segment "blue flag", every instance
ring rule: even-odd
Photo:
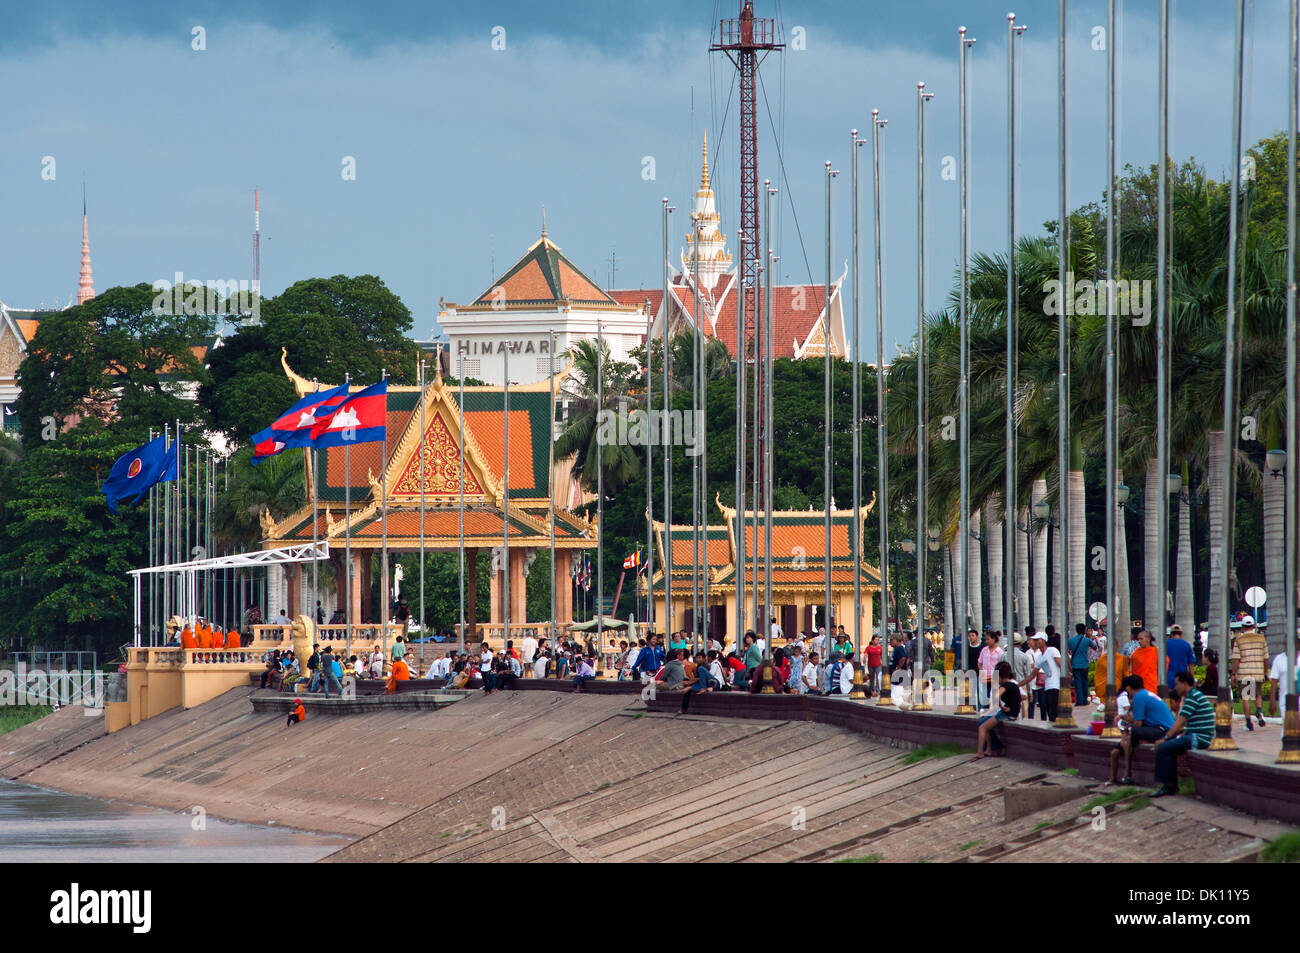
[[[102,488],[107,500],[107,509],[116,516],[116,502],[129,497],[133,501],[155,484],[178,479],[179,441],[173,439],[171,449],[166,448],[166,437],[161,435],[153,440],[121,456],[114,464]]]

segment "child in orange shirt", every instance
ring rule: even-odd
[[[300,697],[294,700],[296,706],[287,718],[286,727],[292,726],[293,724],[301,722],[305,719],[305,708]]]

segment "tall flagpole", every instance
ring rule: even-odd
[[[948,635],[959,640],[961,654],[960,663],[963,674],[970,670],[970,648],[967,636],[970,616],[969,568],[967,562],[968,541],[970,537],[969,384],[969,213],[968,187],[969,175],[967,89],[967,51],[977,41],[966,36],[965,26],[959,28],[959,99],[960,125],[959,144],[960,194],[961,198],[960,225],[959,331],[960,343],[959,398],[959,514],[956,579],[957,606],[953,618],[954,632]],[[962,676],[962,700],[955,710],[955,714],[976,714],[976,708],[970,704],[969,677]]]
[[[156,558],[155,533],[156,519],[156,484],[150,487],[149,496],[149,519],[148,556],[150,569],[157,565]],[[151,646],[157,644],[154,636],[156,616],[154,573],[149,573],[149,589],[148,628]],[[149,432],[150,443],[154,438],[154,430],[150,427]]]
[[[388,637],[389,603],[391,596],[389,580],[389,560],[387,540],[387,506],[386,483],[387,457],[387,396],[385,393],[385,424],[381,449],[381,574],[383,593],[383,599],[380,616],[381,631],[383,635],[383,644],[387,649]],[[387,376],[385,367],[381,373],[381,379],[386,381]]]
[[[346,612],[345,627],[346,649],[349,656],[352,637],[354,608],[353,603],[353,581],[354,569],[351,559],[350,544],[350,488],[352,480],[350,464],[350,441],[344,441],[345,459],[345,476],[344,480],[345,490],[345,544]],[[350,374],[345,374],[346,393],[350,395]]]
[[[548,441],[548,493],[550,500],[549,526],[550,534],[550,584],[551,600],[550,625],[548,629],[549,642],[554,645],[556,641],[557,587],[556,558],[555,513],[556,507],[554,477],[554,438],[556,399],[554,358],[555,332],[552,328],[549,333],[548,356],[550,392],[550,412],[547,437]]]
[[[1223,417],[1224,447],[1222,477],[1223,549],[1217,564],[1211,567],[1220,577],[1218,605],[1211,607],[1223,632],[1221,658],[1230,658],[1228,617],[1230,608],[1228,583],[1234,562],[1237,427],[1237,368],[1240,350],[1237,308],[1237,261],[1239,237],[1238,208],[1240,193],[1242,142],[1242,95],[1245,0],[1237,0],[1234,57],[1232,141],[1233,152],[1227,256]],[[1231,736],[1232,718],[1232,703],[1229,680],[1223,679],[1216,704],[1216,736],[1209,750],[1237,750],[1237,745]]]
[[[882,654],[888,651],[889,578],[888,517],[889,509],[888,486],[888,460],[887,443],[884,332],[884,286],[879,142],[881,129],[888,121],[879,118],[879,110],[872,109],[872,120],[875,274],[876,334],[877,352],[876,385],[877,395],[877,500],[880,590],[881,594],[881,630]],[[882,666],[882,680],[877,704],[888,707],[893,705],[888,663]]]
[[[1157,217],[1157,306],[1156,325],[1157,367],[1157,434],[1156,463],[1159,491],[1157,499],[1146,501],[1146,506],[1157,506],[1156,581],[1157,606],[1146,608],[1146,616],[1155,616],[1157,658],[1164,659],[1167,620],[1166,603],[1167,584],[1169,499],[1168,493],[1169,451],[1168,441],[1169,411],[1168,301],[1167,296],[1168,264],[1168,113],[1169,101],[1168,78],[1168,55],[1169,37],[1168,0],[1159,0],[1160,39],[1159,44],[1159,150]],[[1166,696],[1166,672],[1164,666],[1157,666],[1158,692]]]
[[[832,614],[831,532],[832,490],[832,462],[831,439],[832,415],[831,392],[831,335],[830,320],[832,229],[831,184],[838,171],[831,168],[832,164],[828,159],[825,164],[826,218],[826,265],[823,307],[824,391],[824,474],[825,596],[823,626],[826,630],[826,636],[822,643],[824,660],[829,661],[833,641]]]
[[[648,598],[646,617],[649,632],[654,633],[655,607],[653,588],[654,562],[653,533],[653,455],[654,439],[646,439],[646,461],[647,527],[646,531],[647,555],[646,583]],[[646,321],[646,412],[650,419],[654,420],[653,397],[653,372],[651,356],[653,347],[651,302],[648,297],[645,301]],[[667,319],[667,304],[665,299],[662,306],[666,322]]]
[[[419,614],[421,629],[421,641],[420,662],[422,672],[424,661],[424,647],[428,632],[426,623],[425,596],[425,516],[426,451],[427,445],[426,422],[426,398],[425,363],[423,357],[419,363],[420,413],[420,516],[419,586],[420,594]]]
[[[1285,696],[1282,748],[1277,759],[1279,763],[1300,763],[1300,714],[1298,710],[1297,674],[1295,670],[1297,611],[1296,603],[1297,545],[1297,470],[1300,466],[1297,450],[1297,290],[1296,273],[1297,131],[1297,89],[1300,84],[1300,2],[1291,0],[1289,25],[1290,53],[1288,128],[1287,328],[1286,332],[1287,378],[1286,392],[1287,424],[1285,443],[1288,459],[1285,472],[1286,516],[1285,547],[1285,619],[1287,627],[1285,645],[1288,679]]]
[[[1069,255],[1070,226],[1068,216],[1066,23],[1066,0],[1059,0],[1058,75],[1058,161],[1059,167],[1058,284],[1062,291],[1058,308],[1058,387],[1057,391],[1058,435],[1058,507],[1057,556],[1060,567],[1060,588],[1057,627],[1063,640],[1068,640],[1073,617],[1069,558],[1070,542],[1069,498],[1070,446],[1070,334],[1071,296],[1065,293]],[[1054,727],[1074,729],[1072,688],[1062,676]]]
[[[597,591],[596,605],[598,626],[597,631],[597,645],[603,637],[603,529],[603,501],[604,491],[603,468],[603,442],[597,438]],[[597,327],[597,355],[596,366],[597,388],[597,418],[604,410],[603,371],[603,330],[602,323],[598,318]]]
[[[773,508],[772,493],[772,464],[775,453],[772,418],[773,408],[773,350],[772,335],[774,274],[776,258],[773,248],[771,202],[777,190],[771,187],[770,180],[764,180],[765,198],[764,220],[768,229],[766,277],[764,296],[765,315],[763,324],[764,352],[763,392],[761,396],[763,403],[763,445],[767,451],[762,457],[764,514],[764,612],[767,619],[773,618],[772,587],[773,558],[772,553]],[[764,658],[770,658],[772,651],[770,622],[762,622],[767,629],[764,645]]]
[[[1108,0],[1107,53],[1107,159],[1105,256],[1106,289],[1105,300],[1106,324],[1105,372],[1106,397],[1105,444],[1106,488],[1103,507],[1105,522],[1105,603],[1106,607],[1108,680],[1104,705],[1105,719],[1104,737],[1117,737],[1122,733],[1115,722],[1117,716],[1116,645],[1121,636],[1120,609],[1115,603],[1117,593],[1115,549],[1116,537],[1116,496],[1117,436],[1116,431],[1117,389],[1115,297],[1114,292],[1115,232],[1115,0]]]
[[[917,535],[916,539],[918,616],[913,683],[913,710],[928,711],[933,707],[926,701],[925,658],[922,640],[928,638],[925,631],[927,619],[926,600],[926,556],[929,538],[927,488],[927,415],[928,411],[925,336],[925,205],[924,106],[935,95],[926,91],[924,82],[918,82],[918,150],[917,155],[918,197],[917,216],[918,238],[918,328],[917,359]]]
[[[660,266],[662,283],[663,395],[664,411],[661,419],[660,436],[663,441],[663,464],[665,544],[664,555],[665,602],[665,628],[666,642],[671,644],[675,620],[672,601],[673,544],[671,514],[672,510],[671,477],[672,444],[671,433],[671,393],[669,388],[670,362],[668,299],[668,248],[667,239],[668,215],[676,208],[668,204],[668,198],[664,197],[661,202],[662,216],[662,254]],[[598,559],[598,583],[603,579],[603,560]],[[598,585],[598,599],[603,597],[603,583]],[[603,536],[603,524],[598,533]],[[603,410],[603,402],[598,406]]]
[[[502,488],[503,510],[503,568],[502,572],[503,616],[503,647],[509,641],[510,621],[510,551],[509,528],[509,391],[510,384],[509,369],[509,356],[511,348],[508,342],[504,351],[503,427],[503,483]]]
[[[853,307],[851,352],[852,392],[851,433],[852,439],[852,498],[853,522],[851,538],[852,548],[854,616],[850,634],[855,660],[864,647],[861,636],[862,605],[861,600],[861,463],[861,432],[860,359],[860,260],[859,227],[860,194],[859,181],[859,150],[866,140],[859,138],[857,128],[851,130],[852,228],[852,261]]]
[[[1006,384],[1004,482],[1003,498],[1004,548],[1003,593],[1005,638],[1004,651],[1010,656],[1014,647],[1014,636],[1017,623],[1015,599],[1016,461],[1017,424],[1015,418],[1015,393],[1018,380],[1018,295],[1015,256],[1015,109],[1015,39],[1027,28],[1015,24],[1015,15],[1007,14],[1008,69],[1008,193],[1006,303]],[[918,553],[923,545],[923,540],[918,539]]]
[[[744,535],[745,487],[744,479],[746,448],[744,437],[746,396],[744,335],[746,318],[745,305],[748,296],[744,292],[742,273],[740,295],[736,301],[738,319],[737,323],[736,366],[737,389],[735,422],[736,438],[736,484],[735,497],[736,503],[735,522],[737,563],[735,568],[736,629],[733,646],[738,653],[743,650],[745,607],[746,562],[747,554]],[[738,231],[738,239],[743,241],[743,229]]]
[[[460,562],[460,621],[459,636],[456,640],[456,649],[463,655],[465,650],[465,359],[459,353],[456,357],[456,378],[458,378],[460,390],[460,408],[456,416],[460,417],[460,445],[458,449],[460,457],[460,487],[459,536],[456,547]],[[476,611],[478,606],[478,593],[471,593]],[[474,577],[477,581],[477,572]]]
[[[700,509],[702,502],[699,487],[699,457],[694,455],[691,459],[692,491],[692,611],[691,638],[692,654],[697,650],[700,627],[700,594],[699,587],[701,530]],[[697,413],[700,387],[699,358],[701,342],[701,332],[699,321],[698,255],[693,242],[692,249],[693,300],[692,323],[692,411]],[[698,214],[691,212],[693,238],[698,239]]]

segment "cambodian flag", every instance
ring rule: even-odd
[[[275,455],[286,449],[312,446],[312,429],[320,417],[328,414],[347,396],[348,388],[346,384],[330,390],[312,393],[303,397],[273,422],[271,426],[253,436],[254,451],[251,463],[257,465],[262,460]]]
[[[171,447],[167,448],[165,435],[161,435],[153,440],[121,456],[114,464],[102,488],[106,496],[108,511],[117,514],[116,505],[117,501],[130,497],[133,501],[157,483],[178,479],[179,441],[173,439]]]
[[[317,421],[311,432],[311,444],[317,447],[343,446],[348,444],[383,441],[386,437],[386,408],[387,380],[383,379],[377,383],[355,393],[338,403],[336,408],[326,416],[323,412],[317,415]]]

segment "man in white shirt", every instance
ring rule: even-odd
[[[814,650],[809,656],[802,669],[801,678],[803,684],[800,690],[800,694],[811,693],[820,693],[819,684],[819,656]]]
[[[521,643],[521,663],[526,666],[531,666],[536,656],[538,642],[534,635],[530,632],[523,639]]]
[[[1020,682],[1022,689],[1031,681],[1035,680],[1037,671],[1042,670],[1045,676],[1043,707],[1048,721],[1056,721],[1058,709],[1061,672],[1061,657],[1058,650],[1048,645],[1046,633],[1042,631],[1036,631],[1030,639],[1031,648],[1041,653],[1033,664],[1030,674]]]
[[[536,659],[533,664],[533,670],[535,678],[546,678],[548,666],[550,660],[544,653]]]
[[[810,651],[817,653],[821,655],[826,644],[826,631],[823,626],[811,640],[809,644]]]
[[[277,625],[288,626],[292,624],[292,622],[285,609],[282,608],[277,616],[273,621],[272,624]]]
[[[1296,692],[1296,683],[1288,680],[1288,663],[1285,650],[1276,655],[1272,661],[1269,673],[1269,680],[1273,684],[1279,715],[1285,715],[1285,694]],[[1297,664],[1300,668],[1300,651],[1297,651]]]
[[[775,644],[775,640],[784,638],[784,633],[782,628],[778,623],[776,618],[772,616],[769,631],[770,637],[773,644]]]

